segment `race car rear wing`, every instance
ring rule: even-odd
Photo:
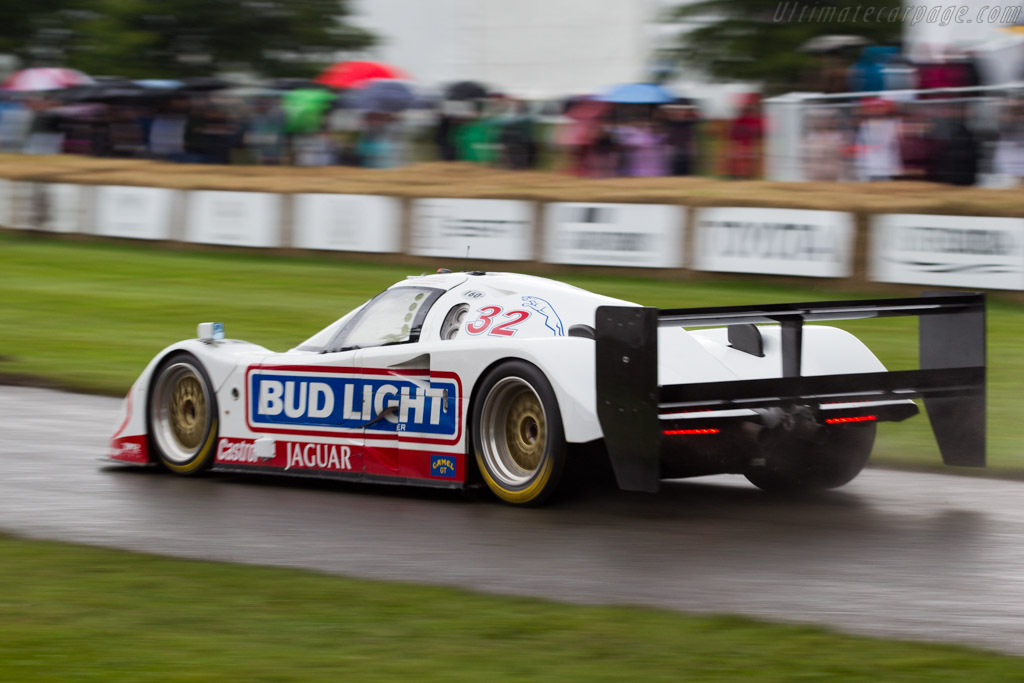
[[[945,465],[981,467],[985,465],[985,372],[986,358],[984,293],[928,293],[919,298],[908,298],[661,310],[649,307],[600,306],[597,310],[595,331],[597,410],[609,455],[620,489],[656,492],[659,478],[659,411],[721,410],[835,402],[877,401],[922,398]],[[781,365],[779,378],[668,385],[658,386],[658,327],[736,326],[733,346],[747,343],[754,323],[775,323],[781,326]],[[803,324],[807,322],[890,317],[919,316],[919,370],[807,376],[801,374]]]

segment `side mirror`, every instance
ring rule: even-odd
[[[200,341],[209,342],[223,340],[225,337],[224,324],[220,322],[204,322],[197,325],[197,336]]]

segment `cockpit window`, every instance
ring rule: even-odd
[[[326,350],[331,352],[388,345],[418,342],[423,321],[434,302],[443,294],[443,290],[423,287],[396,287],[384,291],[371,300],[343,327]]]

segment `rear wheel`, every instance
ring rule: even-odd
[[[811,442],[794,439],[770,440],[762,445],[760,456],[743,472],[749,481],[763,490],[792,492],[822,490],[840,487],[852,480],[860,473],[870,457],[876,433],[876,425],[872,423],[824,427],[825,435]]]
[[[481,474],[490,489],[501,499],[512,504],[538,504],[549,498],[558,487],[567,457],[566,446],[560,413],[554,392],[544,375],[534,365],[521,361],[509,361],[493,369],[482,381],[473,405],[472,436],[475,459]]]
[[[218,429],[216,400],[209,377],[198,360],[188,352],[171,355],[156,371],[149,397],[148,420],[151,444],[161,465],[176,473],[186,475],[199,473],[212,465],[215,454]]]

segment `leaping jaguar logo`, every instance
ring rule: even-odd
[[[532,296],[522,296],[523,305],[541,315],[545,318],[545,326],[553,331],[554,336],[564,336],[564,330],[562,322],[550,303],[541,298]]]

